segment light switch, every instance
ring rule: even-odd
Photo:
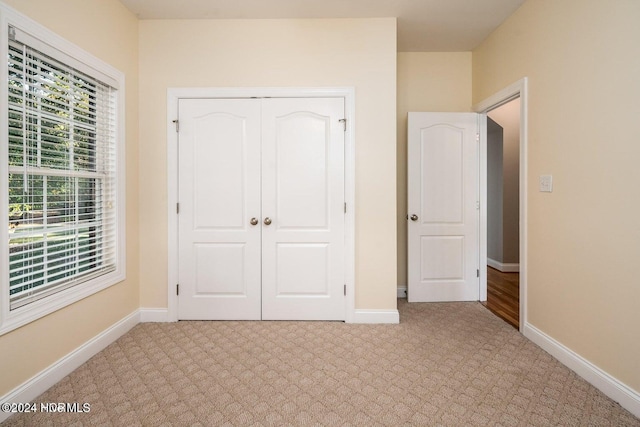
[[[539,191],[542,192],[552,192],[553,186],[552,175],[540,175],[539,180]]]

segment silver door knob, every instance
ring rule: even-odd
[[[250,224],[255,226],[256,225],[257,225],[259,221],[258,220],[258,219],[254,217],[255,218],[251,218],[250,223]]]
[[[264,224],[266,225],[270,225],[272,222],[272,220],[268,217],[267,216],[264,220]]]
[[[418,220],[418,216],[416,214],[412,214],[410,218],[412,221],[416,221]]]

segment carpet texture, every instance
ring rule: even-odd
[[[36,402],[66,402],[91,403],[90,413],[17,414],[5,421],[5,426],[86,425],[147,426],[273,426],[294,425],[342,426],[409,425],[432,426],[640,426],[639,420],[477,303],[409,304],[399,299],[400,325],[358,325],[330,322],[195,322],[140,324],[39,397]]]

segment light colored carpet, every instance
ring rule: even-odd
[[[408,304],[399,299],[400,325],[355,325],[333,322],[182,322],[166,324],[140,324],[38,398],[38,402],[90,402],[90,413],[23,414],[7,419],[6,426],[62,425],[173,426],[200,425],[206,426],[301,425],[340,426],[344,425],[501,426],[640,426],[637,419],[477,303]]]

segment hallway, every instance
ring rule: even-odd
[[[519,273],[504,273],[488,266],[487,271],[487,301],[483,303],[490,311],[519,330]]]

